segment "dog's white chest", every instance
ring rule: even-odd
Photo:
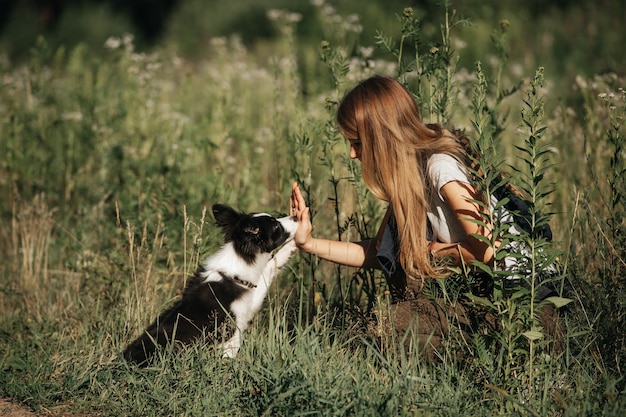
[[[238,328],[243,330],[247,327],[249,323],[260,309],[268,289],[264,284],[247,292],[231,303],[230,309],[236,319]]]

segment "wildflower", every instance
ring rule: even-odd
[[[213,47],[225,47],[227,44],[227,39],[224,37],[214,37],[209,40],[209,44]]]
[[[122,41],[124,45],[127,49],[132,50],[133,48],[134,35],[127,33],[123,35]]]
[[[363,58],[366,59],[371,57],[373,53],[374,49],[373,47],[360,47],[359,50],[360,53]]]
[[[404,8],[403,12],[403,16],[406,18],[411,18],[413,15],[413,9],[409,7],[405,8]]]
[[[330,49],[330,43],[328,41],[324,40],[320,43],[320,48],[324,51],[326,51]]]
[[[279,19],[281,15],[281,11],[276,9],[271,9],[267,12],[267,16],[269,20],[274,21],[275,21]]]
[[[335,9],[333,6],[326,4],[325,4],[321,11],[323,15],[328,16],[334,15],[336,10]]]
[[[301,21],[302,19],[302,15],[298,13],[289,13],[286,15],[286,19],[288,23],[296,23]]]
[[[588,86],[587,82],[582,76],[578,75],[576,75],[575,79],[575,83],[578,87],[582,89],[586,89]]]
[[[81,112],[66,112],[60,115],[61,120],[69,121],[71,120],[76,121],[80,121],[84,118]]]
[[[137,62],[145,61],[146,57],[146,54],[144,53],[135,53],[131,54],[131,60]]]
[[[109,37],[105,42],[104,46],[108,49],[117,49],[121,46],[121,42],[120,38],[116,37]]]
[[[510,25],[510,23],[508,19],[501,19],[499,23],[502,33],[505,33]]]
[[[359,22],[359,16],[356,14],[352,14],[346,17],[346,22],[352,24],[358,24]]]
[[[458,50],[467,47],[467,42],[464,40],[460,38],[456,37],[452,37],[452,41],[454,45],[454,48]]]

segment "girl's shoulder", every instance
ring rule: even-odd
[[[469,183],[469,178],[467,168],[457,159],[451,155],[444,153],[437,153],[430,156],[427,163],[427,172],[430,180],[435,189],[439,189],[448,182],[453,181],[459,181]]]
[[[433,169],[439,170],[444,169],[458,169],[466,172],[466,169],[462,163],[458,159],[451,155],[446,153],[436,153],[431,155],[428,159],[427,163],[429,172]]]

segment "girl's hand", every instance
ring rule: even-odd
[[[306,205],[305,201],[296,181],[292,185],[292,193],[290,199],[290,215],[296,217],[298,223],[298,227],[294,239],[297,247],[305,251],[310,250],[313,243],[313,239],[311,234],[312,230],[312,225],[310,219],[309,209]]]

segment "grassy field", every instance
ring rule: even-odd
[[[454,9],[438,8],[437,25],[422,23],[423,16],[411,9],[391,10],[377,32],[362,25],[358,17],[317,2],[311,6],[320,37],[301,40],[302,15],[277,9],[266,15],[277,37],[251,47],[239,36],[212,37],[203,44],[203,57],[188,59],[169,43],[139,52],[131,35],[112,36],[98,47],[53,45],[41,38],[23,63],[1,58],[0,145],[0,353],[0,395],[33,409],[59,415],[145,416],[186,415],[403,415],[456,416],[461,415],[622,416],[626,410],[623,371],[626,361],[626,154],[625,148],[626,77],[623,72],[591,70],[540,52],[528,58],[519,51],[525,35],[513,19],[486,18],[469,27]],[[155,365],[142,371],[126,364],[119,353],[175,297],[202,258],[222,244],[208,207],[219,201],[247,211],[287,212],[291,181],[299,181],[311,206],[316,235],[355,241],[374,234],[386,206],[369,195],[333,121],[337,101],[353,83],[377,72],[398,77],[416,94],[425,119],[467,129],[487,165],[505,168],[531,197],[538,224],[549,220],[555,235],[550,245],[532,233],[519,238],[557,258],[573,291],[560,318],[563,332],[556,338],[540,326],[534,292],[521,287],[511,293],[498,290],[492,304],[474,300],[498,319],[496,328],[471,337],[453,329],[433,361],[420,353],[415,334],[397,335],[385,327],[389,314],[388,295],[380,273],[335,266],[304,255],[296,255],[269,294],[267,303],[252,325],[238,358],[228,361],[208,346],[194,346],[177,356],[165,351]],[[463,295],[467,278],[461,270],[450,279],[432,284],[430,289],[453,300]],[[624,33],[602,37],[602,51],[620,55]],[[381,10],[365,8],[369,17]],[[557,78],[555,66],[566,75]]]

